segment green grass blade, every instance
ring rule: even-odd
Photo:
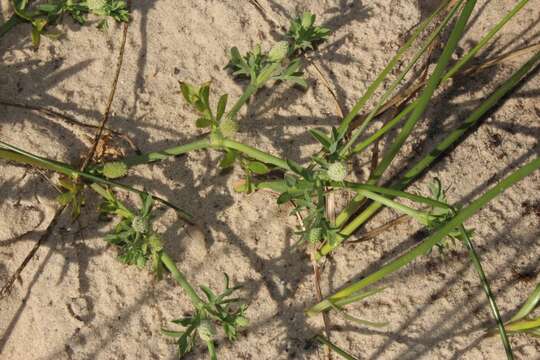
[[[431,198],[426,197],[410,193],[393,188],[389,188],[366,184],[360,184],[345,182],[345,186],[350,189],[357,190],[365,190],[393,197],[399,197],[403,198],[419,203],[428,205],[433,207],[440,208],[448,209],[452,208],[449,205]]]
[[[500,31],[504,25],[514,17],[528,2],[528,0],[521,0],[518,4],[499,21],[485,36],[450,69],[444,77],[442,81],[446,81],[452,77],[468,62]]]
[[[530,313],[538,304],[540,300],[540,284],[538,284],[535,289],[529,296],[524,304],[520,309],[510,320],[510,322],[514,322],[522,319]]]
[[[338,129],[339,134],[344,135],[347,131],[351,122],[383,82],[390,72],[391,72],[405,52],[409,49],[418,37],[434,19],[447,5],[450,1],[445,1],[438,9],[420,24],[408,40],[400,49],[374,81],[368,88],[366,92],[358,101],[342,121]]]
[[[369,183],[373,184],[377,182],[389,166],[399,151],[417,123],[423,114],[442,78],[446,67],[464,31],[468,20],[476,3],[476,0],[468,0],[463,9],[459,17],[445,46],[442,54],[439,58],[435,69],[431,75],[421,95],[411,106],[412,113],[394,142],[372,174]],[[363,201],[363,197],[358,195],[351,202],[347,208],[336,217],[336,226],[340,227],[347,221],[352,214],[356,212]]]
[[[321,335],[316,335],[314,339],[318,341],[320,343],[329,347],[330,349],[343,358],[347,360],[358,360],[358,359],[349,353],[334,344],[329,340],[325,337]]]
[[[371,177],[371,181],[375,183],[379,180],[383,173],[388,168],[419,120],[420,120],[443,76],[446,68],[464,32],[468,21],[476,4],[476,0],[468,0],[465,5],[459,17],[445,46],[442,54],[439,58],[436,67],[430,77],[422,93],[418,99],[410,117],[404,125],[400,133],[380,163],[374,171]]]
[[[352,303],[357,302],[371,296],[376,294],[384,290],[384,288],[376,288],[374,289],[365,291],[354,294],[344,299],[340,299],[340,300],[334,302],[333,305],[338,307],[340,308],[344,306]]]
[[[429,167],[433,162],[449,149],[473,126],[493,107],[498,103],[500,99],[513,89],[529,71],[535,67],[540,59],[540,52],[537,52],[479,106],[475,109],[459,127],[454,130],[427,155],[418,162],[409,170],[404,175],[393,187],[397,189],[404,189]],[[330,252],[381,208],[381,204],[373,203],[342,229],[341,234],[345,236],[337,242],[334,247],[326,243],[320,251],[320,255],[324,256]],[[336,223],[339,227],[346,222],[359,207],[350,206],[337,216]],[[358,200],[358,196],[354,199]]]
[[[464,0],[459,0],[453,7],[442,22],[438,26],[435,30],[431,32],[429,37],[424,42],[419,51],[415,54],[413,58],[405,68],[384,93],[368,116],[363,122],[360,127],[354,130],[351,135],[350,139],[341,151],[340,155],[343,156],[347,153],[348,149],[352,146],[365,130],[372,119],[376,116],[380,109],[392,94],[412,68],[418,61],[428,48],[444,29],[448,23],[454,16]]]
[[[472,262],[480,278],[481,283],[488,300],[492,314],[498,326],[499,332],[508,360],[513,360],[512,348],[505,330],[504,324],[502,320],[493,294],[491,288],[481,264],[480,259],[468,234],[462,224],[460,230]]]
[[[347,287],[319,303],[307,310],[307,315],[312,316],[331,307],[330,302],[334,303],[339,300],[348,297],[366,287],[380,280],[410,263],[419,256],[426,253],[449,233],[480,210],[484,206],[511,186],[524,178],[540,167],[540,158],[536,158],[524,165],[502,180],[495,186],[486,192],[468,206],[456,213],[456,215],[420,244],[405,254],[385,265],[378,270],[359,281]]]
[[[539,328],[540,328],[540,317],[530,320],[520,320],[506,325],[505,327],[507,332],[522,332],[532,330]]]
[[[384,135],[398,124],[408,115],[413,111],[416,105],[416,101],[410,104],[391,120],[384,125],[384,126],[369,137],[355,146],[352,151],[353,153],[357,153],[361,152]]]
[[[456,75],[498,32],[501,28],[519,12],[528,2],[528,0],[522,0],[508,13],[481,39],[479,43],[463,56],[443,77],[441,82],[445,82]],[[393,119],[386,124],[374,134],[367,139],[358,144],[353,148],[352,152],[355,153],[361,152],[389,131],[395,126],[406,116],[411,112],[416,104],[415,101],[409,105]],[[375,114],[379,111],[378,107]]]

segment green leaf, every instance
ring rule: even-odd
[[[291,200],[294,197],[288,192],[284,192],[279,196],[277,200],[277,204],[280,205],[285,203]]]
[[[199,92],[197,88],[189,84],[184,82],[180,82],[180,86],[182,94],[184,98],[189,104],[194,105],[194,104],[198,98],[198,94]]]
[[[269,52],[268,55],[268,59],[272,62],[280,62],[284,59],[285,59],[288,53],[289,49],[289,45],[287,41],[281,41],[277,43],[276,43]]]
[[[116,161],[112,161],[114,162],[109,162],[104,165],[103,168],[102,172],[104,176],[108,178],[113,179],[119,178],[125,176],[127,173],[127,166],[124,162]]]
[[[234,163],[236,161],[237,153],[236,151],[232,150],[227,150],[224,155],[219,165],[221,169],[225,169],[231,167]]]
[[[203,291],[210,302],[214,302],[216,296],[211,289],[204,285],[199,285],[200,289]]]
[[[212,124],[212,120],[208,118],[202,117],[196,120],[196,126],[199,128],[206,128],[211,126]]]
[[[268,167],[268,166],[261,162],[255,161],[250,161],[247,165],[248,169],[255,173],[255,174],[262,175],[266,174],[271,171],[270,170]]]
[[[66,192],[61,194],[56,198],[56,199],[59,204],[64,206],[69,204],[72,200],[74,195],[72,192]]]
[[[300,176],[306,177],[307,173],[307,172],[305,169],[295,162],[291,161],[287,159],[287,163],[290,169],[297,174],[302,175]]]
[[[216,116],[216,120],[219,121],[220,121],[223,116],[224,112],[225,112],[228,98],[228,94],[225,94],[221,96],[218,102]]]
[[[324,148],[329,149],[330,146],[332,141],[331,140],[328,136],[321,131],[316,129],[310,129],[308,130],[311,136],[320,143]]]

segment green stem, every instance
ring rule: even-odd
[[[500,99],[513,89],[530,70],[535,67],[540,59],[540,52],[537,52],[479,106],[475,109],[459,127],[454,130],[427,155],[419,161],[409,170],[404,175],[392,188],[403,189],[409,185],[433,163],[437,159],[450,148],[494,106],[498,103]],[[373,203],[354,219],[345,226],[341,232],[345,236],[339,239],[333,247],[326,243],[320,251],[323,256],[329,253],[380,209],[381,204]],[[341,226],[357,211],[362,201],[363,196],[357,195],[346,208],[340,213],[336,219],[336,225]]]
[[[327,346],[337,354],[341,356],[343,358],[347,360],[358,360],[358,359],[349,353],[344,350],[340,348],[325,337],[321,335],[317,335],[313,338],[316,340],[320,343]]]
[[[195,291],[182,272],[179,271],[175,263],[168,255],[165,251],[162,251],[160,257],[161,260],[164,265],[169,271],[178,284],[181,286],[190,298],[194,306],[198,308],[205,304],[198,295]]]
[[[243,153],[256,160],[269,164],[276,166],[285,170],[291,170],[287,162],[287,161],[257,149],[231,139],[224,138],[221,143],[216,146],[217,148],[224,147],[229,149],[233,149]],[[291,160],[288,161],[300,167],[300,165],[296,163]]]
[[[191,151],[204,149],[210,147],[209,139],[206,136],[205,138],[186,144],[169,148],[161,151],[147,153],[145,154],[127,157],[122,161],[129,167],[152,162],[158,161],[172,156],[176,156],[184,154]]]
[[[251,82],[245,90],[244,92],[231,109],[227,114],[227,118],[231,119],[235,119],[237,114],[245,103],[249,100],[250,97],[256,93],[259,88],[263,87],[266,82],[268,82],[276,70],[279,68],[280,64],[279,63],[275,63],[270,65],[266,68],[262,72],[257,79],[251,79]]]
[[[217,356],[214,343],[212,340],[206,342],[210,357],[211,360],[217,360]]]
[[[505,330],[503,321],[502,320],[493,294],[486,276],[482,267],[480,259],[468,234],[463,225],[460,226],[460,231],[463,237],[464,242],[468,250],[472,262],[480,278],[483,289],[488,299],[491,311],[499,329],[500,335],[508,360],[512,360],[514,358],[509,340]]]
[[[425,52],[434,40],[437,38],[444,28],[453,17],[461,5],[464,0],[459,0],[453,7],[451,11],[447,14],[445,18],[434,31],[432,31],[429,37],[424,42],[420,49],[406,67],[388,88],[364,121],[361,126],[353,131],[348,142],[340,152],[340,156],[344,156],[350,148],[363,133],[372,119],[376,116],[379,110],[416,63]]]
[[[0,142],[0,146],[5,148],[4,149],[0,148],[0,158],[13,161],[19,163],[27,164],[54,171],[67,176],[71,178],[76,177],[80,177],[93,182],[110,186],[115,188],[119,188],[142,195],[143,194],[151,195],[156,200],[164,204],[173,209],[189,222],[193,221],[193,216],[188,212],[162,198],[134,188],[130,186],[108,180],[92,174],[74,169],[71,165],[59,162],[38,156],[1,141]]]
[[[484,206],[511,186],[536,170],[540,167],[540,157],[526,164],[501,181],[495,186],[465,208],[457,212],[456,215],[447,222],[437,231],[430,236],[420,244],[405,254],[385,265],[378,270],[359,281],[345,288],[307,310],[307,315],[312,316],[331,308],[331,304],[341,299],[346,298],[364,288],[380,280],[411,262],[419,256],[426,253],[435,245],[443,239],[446,235],[480,210]]]
[[[413,34],[403,46],[398,51],[383,70],[368,88],[364,94],[353,107],[340,124],[338,131],[340,135],[344,135],[347,131],[351,122],[375,92],[395,66],[396,66],[399,60],[403,55],[412,45],[418,37],[433,20],[440,11],[446,7],[448,1],[446,1],[431,15],[420,24]]]
[[[249,99],[252,95],[254,95],[259,88],[256,83],[252,82],[247,86],[247,87],[243,94],[241,96],[230,110],[227,115],[227,118],[232,119],[236,118],[237,113],[239,112],[242,107]]]

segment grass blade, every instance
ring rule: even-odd
[[[389,87],[377,103],[373,110],[369,114],[367,118],[362,122],[361,126],[353,131],[350,139],[341,151],[341,156],[345,155],[349,148],[355,143],[358,138],[365,130],[372,119],[376,116],[380,109],[392,94],[393,92],[402,81],[412,68],[426,51],[433,42],[440,34],[448,23],[454,16],[464,0],[459,0],[453,7],[446,17],[424,42],[420,49],[405,68]]]
[[[330,349],[343,358],[347,360],[358,360],[358,359],[349,353],[339,347],[333,343],[325,337],[321,335],[316,335],[314,339],[318,341],[320,343],[329,347]]]
[[[489,283],[483,269],[478,255],[470,238],[463,225],[459,228],[473,264],[480,278],[483,289],[488,299],[488,300],[492,314],[498,326],[499,332],[508,360],[513,360],[512,348],[505,330],[504,324],[502,320],[493,294]]]
[[[427,155],[418,162],[409,170],[404,175],[396,184],[391,187],[397,189],[404,189],[409,185],[433,163],[438,158],[449,149],[473,126],[493,107],[497,104],[499,100],[514,88],[529,71],[535,67],[540,59],[540,51],[534,55],[523,65],[479,106],[475,109],[459,127],[454,130]],[[382,205],[373,203],[342,229],[340,233],[344,236],[343,239],[337,241],[335,247],[326,243],[320,251],[321,256],[327,255],[343,241],[346,237],[350,235],[360,226],[379,210]],[[343,224],[356,210],[356,208],[349,208],[337,216],[336,223]]]
[[[371,176],[371,182],[375,183],[379,180],[383,173],[389,166],[411,133],[416,124],[421,118],[442,78],[445,70],[465,30],[469,18],[476,4],[476,0],[468,0],[465,5],[456,23],[440,57],[435,68],[418,100],[416,105],[410,117],[404,125],[401,132]]]
[[[341,123],[338,131],[340,135],[344,135],[347,131],[351,122],[375,92],[395,66],[396,66],[399,60],[403,55],[412,45],[418,37],[434,19],[447,5],[450,1],[445,1],[438,9],[420,24],[413,34],[403,46],[398,51],[388,64],[369,87],[366,92],[353,107]]]
[[[524,304],[516,314],[511,318],[509,322],[513,322],[518,321],[522,319],[530,313],[538,304],[540,300],[540,284],[538,284],[533,292],[529,296]]]
[[[341,299],[346,298],[364,288],[380,280],[411,262],[419,256],[426,253],[449,233],[477,212],[484,206],[511,186],[524,178],[540,167],[540,157],[526,164],[501,181],[468,206],[460,211],[444,225],[420,244],[405,254],[385,265],[378,270],[359,281],[347,287],[307,310],[307,315],[312,316],[331,307],[331,304]]]

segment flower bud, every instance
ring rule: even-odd
[[[327,171],[327,174],[330,179],[334,181],[343,181],[347,175],[347,169],[345,165],[343,163],[339,162],[335,162],[335,163],[330,164]]]
[[[199,325],[197,329],[198,334],[201,339],[202,340],[206,342],[212,341],[216,335],[216,330],[214,324],[209,320],[202,320]]]

